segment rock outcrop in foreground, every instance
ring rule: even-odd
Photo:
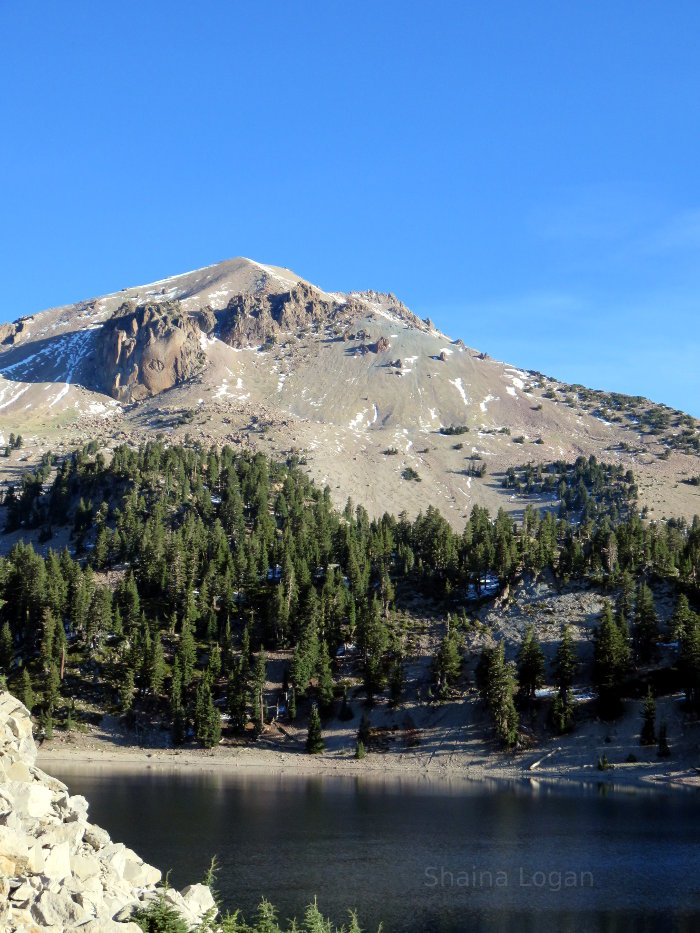
[[[162,895],[161,871],[145,862],[124,844],[112,842],[107,831],[87,821],[88,802],[80,795],[70,795],[67,786],[35,767],[37,751],[32,735],[31,718],[26,708],[9,693],[0,692],[0,929],[6,933],[79,930],[88,933],[139,933],[140,928],[129,919],[134,909],[144,907]],[[165,898],[194,929],[215,906],[209,887],[196,883],[179,892],[171,888],[164,891]]]

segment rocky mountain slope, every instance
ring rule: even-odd
[[[56,451],[96,437],[108,448],[125,440],[137,443],[159,431],[177,438],[189,434],[207,444],[225,442],[261,449],[276,456],[297,452],[317,482],[328,486],[340,505],[349,494],[373,511],[415,512],[429,504],[437,505],[457,526],[475,503],[519,513],[525,504],[516,491],[502,486],[507,467],[592,455],[635,471],[641,503],[653,518],[700,513],[700,488],[687,482],[699,472],[700,424],[695,418],[646,400],[570,386],[535,372],[521,371],[446,336],[391,295],[369,292],[345,294],[324,292],[287,270],[239,258],[97,299],[39,313],[0,327],[0,445],[8,443],[10,432],[23,435],[23,448],[0,460],[0,482],[16,478],[19,459],[36,460],[49,448]]]
[[[123,844],[112,842],[107,832],[87,820],[88,804],[84,797],[70,795],[67,787],[35,766],[37,751],[32,735],[32,721],[26,708],[9,693],[0,693],[0,928],[7,933],[79,930],[83,933],[140,933],[141,927],[129,920],[134,909],[142,908],[160,896],[161,871],[149,865]],[[169,888],[163,896],[193,929],[210,910],[216,912],[213,896],[205,885],[194,884],[180,892]]]

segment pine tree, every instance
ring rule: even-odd
[[[54,644],[56,628],[56,623],[53,614],[47,606],[43,611],[42,616],[42,622],[41,657],[45,669],[48,669],[53,662],[54,658]]]
[[[179,661],[183,685],[183,690],[187,690],[192,681],[197,658],[197,653],[195,640],[193,635],[190,621],[186,617],[182,623],[182,627],[176,655]]]
[[[650,660],[659,637],[659,626],[652,593],[650,589],[644,582],[638,586],[635,613],[635,640],[639,657],[644,663]]]
[[[487,707],[498,738],[507,747],[512,747],[516,743],[519,723],[514,703],[516,684],[514,664],[505,661],[505,643],[501,640],[496,647],[484,647],[477,669],[477,684],[483,701]]]
[[[132,628],[136,625],[139,619],[141,611],[140,600],[138,590],[134,576],[133,571],[129,571],[121,591],[121,605],[123,622],[126,628],[127,632],[131,632]]]
[[[239,731],[243,731],[248,721],[247,707],[250,690],[250,670],[247,656],[243,655],[233,667],[229,677],[227,688],[227,708],[233,728]]]
[[[291,680],[296,690],[303,696],[310,680],[317,666],[320,647],[319,645],[317,623],[315,619],[311,619],[304,627],[302,631],[293,653],[290,670]]]
[[[31,678],[26,665],[23,670],[20,682],[19,698],[28,710],[31,713],[35,703],[35,697],[33,692]]]
[[[375,694],[382,689],[384,678],[384,656],[388,643],[388,634],[385,621],[382,617],[380,603],[374,598],[368,608],[362,613],[358,627],[358,646],[363,653],[363,661],[364,684],[368,705],[372,705]]]
[[[263,704],[263,693],[266,680],[266,666],[267,660],[265,652],[261,646],[253,667],[250,688],[250,697],[253,713],[253,719],[257,733],[262,731],[264,725]]]
[[[562,634],[562,638],[557,649],[554,666],[555,670],[555,682],[558,688],[560,697],[564,705],[569,705],[570,693],[578,668],[578,663],[570,627],[565,625]]]
[[[651,692],[651,688],[649,688],[643,709],[643,723],[640,740],[640,744],[645,745],[653,745],[656,741],[656,703]]]
[[[169,699],[170,713],[172,721],[172,734],[174,745],[180,745],[185,741],[187,723],[183,704],[182,677],[179,662],[176,658],[173,668]]]
[[[620,576],[620,591],[618,596],[616,609],[623,614],[626,618],[630,618],[633,610],[635,589],[634,580],[629,570],[625,569]]]
[[[202,679],[197,690],[194,721],[195,735],[198,741],[206,748],[211,748],[219,743],[221,736],[221,717],[213,701],[209,677],[205,675]]]
[[[217,682],[221,674],[222,666],[222,654],[220,646],[215,643],[211,643],[210,648],[207,669],[214,684]]]
[[[678,662],[687,703],[692,707],[700,708],[700,618],[695,613],[691,613],[684,627],[683,634],[680,641]]]
[[[518,654],[518,673],[519,689],[527,701],[535,700],[536,692],[544,683],[545,667],[545,660],[544,655],[532,624],[528,624]]]
[[[6,620],[0,631],[0,670],[8,674],[12,665],[14,654],[14,649],[13,640],[9,624]]]
[[[618,613],[618,619],[613,619],[611,606],[607,601],[604,606],[601,622],[594,634],[594,659],[592,679],[598,695],[599,712],[603,719],[614,718],[622,714],[621,696],[623,683],[630,667],[630,650],[626,623],[622,615]]]
[[[148,678],[149,687],[156,699],[161,693],[165,677],[166,669],[161,634],[159,630],[152,641],[149,663]]]
[[[174,719],[177,712],[182,711],[183,703],[182,675],[179,661],[176,657],[173,667],[169,696],[170,717]]]
[[[44,708],[50,714],[52,714],[59,698],[60,682],[59,672],[55,664],[51,663],[47,674],[45,678],[44,699]]]
[[[436,683],[440,693],[445,694],[450,686],[459,678],[462,666],[461,647],[461,640],[456,630],[447,631],[440,644],[434,660],[433,671]]]
[[[316,673],[318,680],[318,698],[321,708],[328,711],[334,702],[334,684],[331,671],[330,660],[327,644],[323,641],[320,647]]]
[[[671,625],[674,638],[680,642],[682,641],[688,628],[691,623],[692,617],[688,599],[684,592],[678,595],[677,601],[671,621]]]
[[[135,676],[133,667],[128,666],[125,672],[119,688],[119,696],[123,711],[128,713],[132,708],[134,700],[135,684]]]
[[[309,754],[316,754],[323,753],[325,746],[322,737],[320,716],[317,706],[313,705],[310,713],[307,738],[306,749]]]

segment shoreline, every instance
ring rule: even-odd
[[[607,771],[598,771],[593,765],[534,767],[544,756],[522,753],[516,757],[495,756],[485,762],[465,760],[433,763],[434,755],[419,752],[395,757],[390,753],[369,752],[363,760],[336,752],[318,755],[247,746],[221,746],[211,750],[191,748],[178,749],[117,745],[109,741],[92,739],[92,745],[62,737],[40,747],[36,764],[50,774],[54,764],[62,774],[73,769],[83,771],[87,765],[118,773],[143,771],[166,774],[266,775],[292,779],[314,777],[388,782],[417,786],[429,784],[432,790],[454,790],[461,785],[464,789],[480,787],[521,789],[533,792],[544,786],[549,790],[643,793],[691,792],[700,790],[700,774],[689,768],[663,771],[655,762],[619,765]],[[547,752],[548,763],[554,761],[560,748]]]

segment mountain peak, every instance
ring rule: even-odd
[[[177,438],[195,434],[205,443],[238,443],[285,457],[295,450],[318,481],[366,503],[368,508],[415,511],[432,503],[457,522],[476,503],[517,513],[526,501],[508,484],[509,468],[593,456],[641,474],[651,510],[690,517],[697,509],[694,490],[682,478],[696,474],[700,439],[696,419],[645,401],[573,386],[494,360],[439,332],[429,319],[421,320],[393,295],[373,291],[327,292],[285,268],[238,257],[93,299],[31,315],[0,329],[0,445],[13,430],[32,440],[25,457],[38,457],[52,445],[93,437],[110,446],[125,439],[139,444],[156,429]]]

